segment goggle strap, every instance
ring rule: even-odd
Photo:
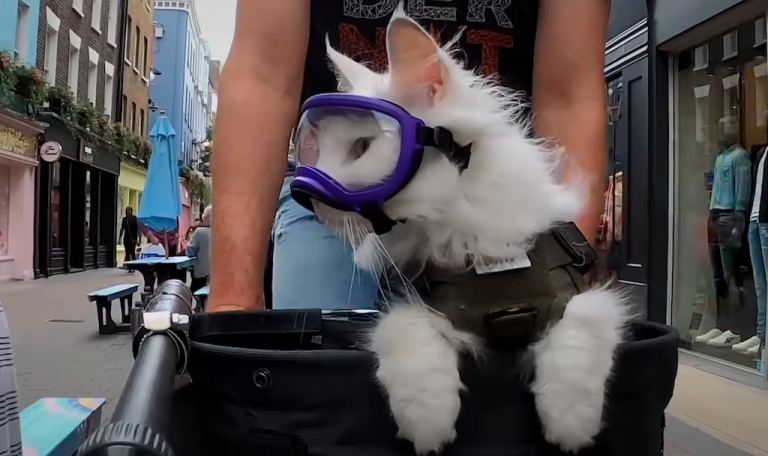
[[[380,207],[364,207],[359,213],[362,216],[371,222],[374,233],[380,235],[387,233],[398,223],[389,217],[388,217]]]
[[[452,133],[447,129],[441,126],[433,127],[421,126],[417,132],[417,141],[422,145],[435,148],[444,153],[448,160],[456,165],[460,173],[467,169],[471,156],[471,149],[472,143],[462,146],[454,141]]]

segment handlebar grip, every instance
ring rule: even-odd
[[[140,456],[144,455],[163,456],[174,456],[173,450],[163,435],[149,427],[140,424],[120,422],[111,422],[99,429],[86,440],[80,448],[78,455],[103,455]]]

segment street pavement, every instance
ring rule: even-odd
[[[141,275],[116,269],[101,269],[33,281],[0,283],[0,300],[5,308],[14,345],[21,408],[42,397],[99,397],[108,399],[102,420],[111,417],[132,365],[131,336],[126,333],[99,337],[95,304],[87,301],[87,293],[110,285],[132,283],[143,286]],[[666,456],[732,456],[755,455],[768,456],[768,423],[765,412],[768,408],[768,392],[725,379],[688,363],[680,366],[675,396],[668,410],[665,449]],[[113,307],[113,318],[118,316],[117,303]]]
[[[124,283],[135,283],[142,287],[143,281],[139,273],[129,273],[116,269],[103,269],[65,275],[33,281],[0,283],[0,300],[5,308],[13,342],[20,398],[20,407],[25,407],[41,397],[100,397],[108,399],[102,418],[111,416],[132,364],[131,338],[128,333],[99,336],[95,303],[87,301],[87,293],[107,286]],[[113,318],[119,322],[117,303],[113,307]]]

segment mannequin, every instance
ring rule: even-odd
[[[715,286],[718,291],[718,297],[730,296],[733,304],[737,299],[740,305],[744,305],[743,279],[739,269],[738,258],[750,206],[750,196],[752,189],[751,161],[746,151],[738,145],[738,118],[734,116],[727,116],[720,119],[718,131],[720,150],[714,165],[714,179],[710,203],[709,225],[717,248],[711,249],[710,253],[714,272]],[[713,329],[707,333],[697,337],[696,341],[719,347],[730,347],[741,342],[741,336],[729,330],[722,332],[718,329]],[[766,241],[768,245],[768,224],[766,230]]]
[[[754,198],[751,209],[748,234],[750,253],[754,276],[758,310],[757,314],[756,331],[754,336],[740,343],[733,345],[733,350],[754,356],[758,355],[761,346],[765,342],[766,330],[766,305],[768,301],[768,179],[766,179],[766,148],[757,154],[758,166],[755,175],[755,183]]]

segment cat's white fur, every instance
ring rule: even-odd
[[[470,166],[462,173],[437,150],[426,148],[423,164],[410,183],[383,207],[389,218],[408,220],[380,238],[371,234],[368,222],[355,214],[340,213],[315,202],[320,220],[339,231],[356,249],[356,260],[362,268],[381,272],[383,250],[394,266],[430,263],[464,269],[474,258],[507,258],[527,249],[532,239],[558,221],[574,219],[583,205],[580,188],[559,183],[557,174],[559,155],[544,141],[529,138],[529,124],[523,116],[520,98],[489,80],[463,68],[417,24],[398,9],[389,24],[387,39],[391,71],[379,75],[328,46],[328,53],[339,78],[339,87],[349,92],[394,101],[429,125],[449,128],[459,144],[473,143]],[[450,322],[411,296],[386,314],[371,335],[371,348],[378,358],[377,378],[385,390],[401,436],[411,441],[419,454],[440,450],[457,436],[454,425],[459,412],[462,386],[458,371],[458,353],[478,349],[473,337],[454,329]],[[577,295],[569,304],[564,317],[534,346],[535,378],[532,388],[547,439],[572,452],[590,443],[600,429],[606,382],[610,375],[614,350],[620,341],[627,318],[619,296],[606,288]],[[351,188],[381,182],[393,170],[399,151],[390,138],[376,136],[375,127],[357,119],[336,118],[318,126],[317,138],[321,155],[317,166]],[[355,139],[369,134],[374,137],[367,152],[359,158],[349,159],[349,150]],[[428,72],[413,67],[412,49],[432,51]]]

